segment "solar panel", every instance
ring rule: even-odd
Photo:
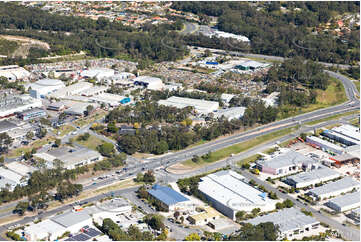
[[[73,239],[70,241],[86,241],[90,239],[91,239],[91,237],[83,233],[81,233],[76,235],[70,238]]]
[[[101,234],[101,232],[98,232],[100,231],[93,229],[95,228],[90,228],[85,232],[84,232],[85,234],[91,237],[94,237]]]

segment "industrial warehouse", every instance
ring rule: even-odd
[[[338,212],[342,212],[350,210],[356,208],[360,206],[360,193],[359,191],[357,192],[349,193],[342,196],[337,197],[332,199],[328,201],[325,205],[334,210]]]
[[[297,234],[307,233],[308,232],[318,228],[320,224],[317,220],[310,216],[306,215],[299,210],[295,208],[286,208],[279,211],[266,215],[245,221],[254,225],[267,222],[271,222],[279,226],[280,234],[280,239],[286,238],[291,239]]]
[[[189,199],[185,197],[181,194],[174,190],[166,186],[162,186],[157,184],[152,187],[152,189],[148,190],[148,194],[153,198],[160,202],[161,206],[168,211],[184,210],[186,208],[190,201]]]
[[[34,83],[30,84],[29,89],[30,96],[31,96],[34,98],[44,98],[48,95],[55,91],[60,89],[65,88],[65,84],[60,80],[56,79],[42,79],[38,81],[37,81]]]
[[[332,169],[322,165],[321,165],[317,168],[307,172],[303,172],[295,175],[288,176],[286,180],[287,183],[292,186],[296,188],[301,188],[306,187],[317,184],[318,183],[324,182],[335,179],[341,176],[341,174],[337,172]]]
[[[235,221],[235,215],[239,210],[250,211],[256,207],[263,207],[263,209],[272,209],[273,204],[269,200],[266,193],[260,191],[247,184],[244,180],[244,177],[233,171],[220,171],[201,178],[198,187],[199,191],[203,194],[212,206],[226,216]]]
[[[271,174],[276,175],[286,175],[291,174],[297,172],[302,169],[303,164],[310,163],[308,162],[315,163],[318,161],[312,159],[297,152],[291,151],[290,151],[286,153],[278,156],[269,160],[264,160],[266,159],[256,161],[257,167],[258,167],[260,171]]]
[[[211,113],[219,108],[219,102],[202,100],[199,99],[187,98],[172,96],[165,100],[160,100],[159,99],[158,104],[162,105],[175,107],[181,109],[187,107],[194,107],[195,111],[201,114],[206,114]]]
[[[337,196],[343,193],[353,191],[351,190],[358,189],[360,184],[358,182],[354,180],[350,177],[345,177],[341,179],[334,182],[330,182],[324,185],[311,189],[308,193],[308,195],[312,196],[319,200],[324,200],[322,199],[328,198],[332,196]]]

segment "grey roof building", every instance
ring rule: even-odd
[[[338,212],[342,212],[356,208],[360,206],[360,192],[354,192],[341,196],[337,197],[328,201],[325,205]]]
[[[80,212],[70,212],[58,215],[50,219],[53,221],[67,228],[75,225],[84,221],[91,219],[91,218],[88,214],[88,213],[82,211]]]
[[[358,182],[354,180],[350,177],[345,177],[341,179],[334,182],[330,182],[322,186],[314,188],[309,191],[309,195],[313,196],[319,199],[323,199],[328,197],[340,195],[342,193],[348,192],[353,190],[354,189],[358,189],[360,185],[359,182]]]
[[[316,161],[311,158],[304,155],[300,153],[292,151],[290,151],[286,153],[278,156],[269,160],[260,160],[256,162],[259,169],[263,172],[276,175],[286,175],[290,173],[293,173],[297,171],[301,168],[303,164],[315,163]]]
[[[306,187],[312,185],[322,182],[328,181],[337,178],[341,176],[341,174],[328,167],[322,165],[318,168],[307,172],[304,172],[294,175],[287,177],[286,182],[290,185],[295,187],[298,188]]]
[[[17,128],[17,125],[7,120],[3,120],[5,121],[0,121],[0,133],[7,132],[16,128]]]
[[[311,216],[306,215],[299,210],[295,208],[286,208],[276,212],[266,215],[248,220],[244,221],[247,223],[250,223],[254,225],[267,222],[271,222],[278,226],[280,233],[280,238],[286,237],[291,239],[295,234],[311,230],[316,228],[319,226],[319,222]]]

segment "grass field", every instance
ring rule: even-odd
[[[284,110],[288,109],[288,112],[280,112],[278,118],[279,119],[283,119],[292,116],[313,111],[319,109],[343,103],[347,101],[347,97],[342,82],[335,78],[331,78],[329,86],[326,90],[321,90],[317,89],[316,91],[317,93],[316,102],[315,104],[311,104],[306,107],[297,107],[289,105],[284,105]]]
[[[86,141],[79,141],[76,139],[80,136],[78,136],[75,138],[75,142],[88,148],[93,150],[97,150],[96,149],[97,146],[102,144],[105,143],[104,141],[96,137],[97,136],[90,135],[89,139]]]
[[[210,157],[206,159],[200,158],[200,161],[196,163],[194,162],[190,159],[183,162],[181,163],[184,165],[193,168],[197,167],[202,166],[208,163],[212,163],[218,161],[227,157],[231,155],[231,154],[235,154],[246,151],[247,150],[261,144],[282,136],[286,135],[292,131],[296,129],[297,128],[289,128],[274,132],[264,135],[257,137],[249,141],[236,144],[214,152],[212,152]]]
[[[58,135],[59,136],[61,137],[75,130],[75,128],[73,126],[69,125],[63,125],[58,128],[54,130],[54,134],[55,133],[59,132]]]
[[[352,120],[351,119],[350,124],[351,124],[355,126],[360,127],[360,122],[359,118],[356,118]]]
[[[55,138],[51,136],[49,137],[47,137],[40,140],[37,140],[27,146],[18,148],[10,151],[6,157],[11,158],[17,157],[20,156],[25,153],[32,150],[32,148],[33,148],[37,149],[46,144],[55,140]]]
[[[354,114],[359,113],[359,111],[352,111],[350,112],[344,113],[335,115],[325,118],[309,122],[305,123],[307,125],[313,125],[327,121],[340,118],[344,116],[346,116]]]

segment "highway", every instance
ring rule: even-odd
[[[334,72],[327,71],[330,76],[337,78],[342,81],[343,85],[344,85],[348,101],[339,105],[314,111],[264,125],[257,128],[240,133],[231,135],[227,137],[208,142],[208,143],[187,149],[160,157],[149,159],[148,158],[146,163],[132,164],[127,164],[128,171],[121,176],[125,178],[133,176],[144,169],[149,169],[153,170],[161,166],[169,166],[191,158],[194,155],[200,155],[227,147],[234,144],[247,141],[266,134],[287,128],[292,127],[312,121],[317,120],[337,114],[346,112],[359,110],[360,104],[358,97],[357,98],[358,92],[352,81],[346,77]],[[352,239],[360,237],[355,237],[355,233],[349,228],[344,226],[340,227],[340,224],[333,220],[325,223],[329,224],[334,228],[340,230],[344,237]],[[84,187],[84,190],[90,190],[104,185],[112,183],[120,179],[112,178],[105,181],[97,183],[96,185],[89,185]],[[42,213],[41,217],[47,217],[60,211],[64,211],[69,208],[67,206],[63,206],[51,211]],[[24,224],[34,219],[34,217],[25,218],[19,222],[15,222],[15,224],[19,223]],[[78,130],[78,134],[86,132],[89,130],[90,124]],[[0,206],[1,211],[14,205],[14,202]],[[89,202],[95,201],[106,195],[99,195],[89,199]],[[62,139],[62,142],[67,142],[72,135],[68,135]],[[2,231],[13,224],[8,224],[8,225],[0,227]],[[319,219],[326,220],[324,216],[317,214]],[[233,159],[226,162],[232,163]],[[234,160],[240,158],[237,155]],[[123,194],[124,190],[118,192]],[[222,163],[214,163],[218,165]],[[188,174],[187,175],[192,176],[192,174]],[[130,191],[129,189],[125,193]]]

